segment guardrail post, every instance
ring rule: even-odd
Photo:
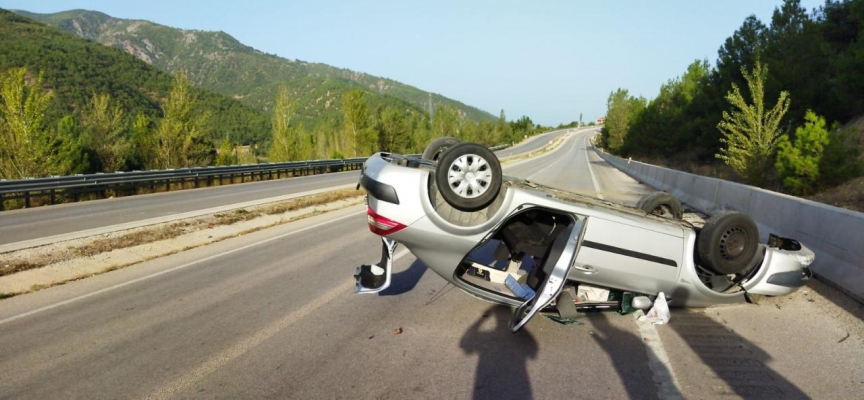
[[[25,206],[26,208],[30,208],[31,204],[30,199],[30,193],[29,191],[25,191],[24,193],[25,201]]]
[[[4,195],[0,194],[0,211],[4,211],[5,209],[4,205],[5,207],[3,196]]]
[[[54,205],[55,203],[55,189],[51,188],[53,189],[50,189],[50,199],[49,201],[50,205]]]

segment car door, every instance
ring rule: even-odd
[[[683,232],[673,227],[647,223],[640,225],[629,221],[624,222],[592,216],[587,219],[585,232],[573,267],[570,272],[570,279],[592,285],[647,294],[655,294],[660,292],[673,293],[680,272],[684,250]]]
[[[558,234],[550,246],[549,254],[544,258],[543,263],[540,267],[545,275],[545,279],[541,281],[539,285],[535,290],[535,295],[522,304],[515,310],[510,322],[510,328],[513,333],[517,332],[532,318],[541,310],[550,304],[561,292],[573,262],[580,243],[579,238],[583,231],[584,225],[583,220],[579,220]]]

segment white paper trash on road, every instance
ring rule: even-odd
[[[671,314],[664,293],[660,292],[655,300],[652,308],[648,311],[646,315],[639,317],[639,321],[645,321],[650,322],[653,324],[665,324],[670,320]]]

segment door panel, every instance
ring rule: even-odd
[[[655,294],[661,291],[671,293],[675,286],[682,263],[683,245],[683,238],[642,228],[610,221],[591,216],[587,221],[586,231],[572,270],[569,275],[570,279],[595,285],[647,294]]]
[[[546,278],[535,290],[536,294],[521,305],[515,310],[510,323],[511,332],[517,332],[542,309],[550,304],[560,293],[565,283],[576,252],[579,244],[579,238],[582,233],[584,225],[583,219],[578,222],[562,231],[552,242],[549,254],[543,261],[543,265],[537,267],[542,268]]]

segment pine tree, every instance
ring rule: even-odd
[[[724,111],[722,121],[716,126],[724,136],[719,140],[726,145],[715,157],[721,159],[750,184],[760,186],[765,182],[765,173],[772,164],[775,149],[781,133],[779,126],[783,116],[789,108],[790,101],[788,92],[784,91],[780,93],[777,104],[766,112],[764,104],[764,83],[768,75],[768,69],[757,62],[751,73],[742,67],[742,71],[750,92],[752,104],[747,103],[736,84],[732,84],[732,89],[725,98],[736,110]]]

